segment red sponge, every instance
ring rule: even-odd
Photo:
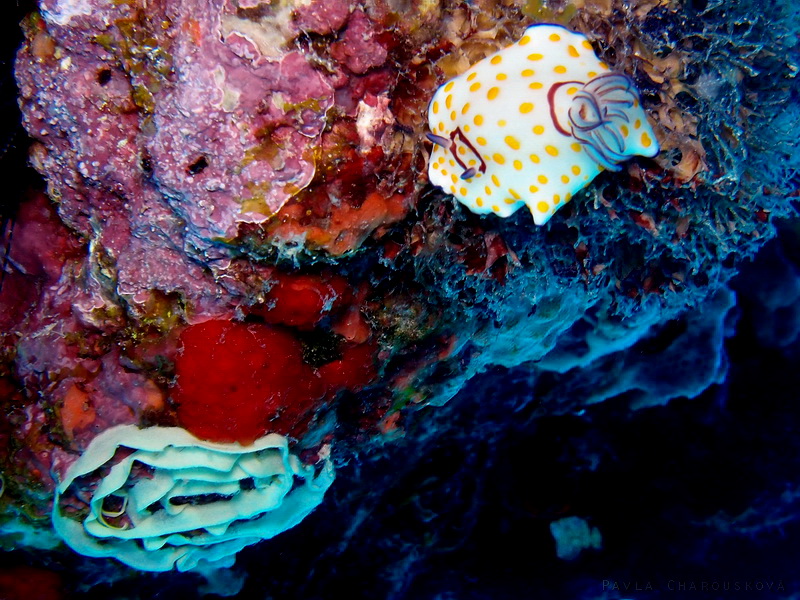
[[[338,277],[323,277],[312,275],[292,275],[284,274],[276,277],[276,282],[266,295],[266,310],[258,311],[268,323],[281,324],[302,329],[311,329],[326,315],[341,308],[350,298],[346,281]]]
[[[249,443],[268,432],[275,432],[287,435],[308,415],[325,393],[325,388],[311,368],[303,361],[301,345],[292,334],[269,325],[253,323],[249,324],[226,321],[210,321],[189,327],[181,335],[182,348],[176,360],[177,383],[172,396],[177,405],[177,414],[181,426],[200,438],[212,441]]]

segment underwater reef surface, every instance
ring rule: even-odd
[[[800,187],[800,8],[785,0],[765,10],[756,1],[620,0],[427,2],[307,0],[42,0],[24,20],[14,70],[21,114],[40,186],[18,165],[25,148],[19,137],[1,159],[11,186],[3,214],[4,263],[0,305],[0,473],[0,539],[9,559],[0,571],[0,591],[8,597],[196,597],[208,593],[279,598],[521,598],[647,598],[712,581],[767,586],[767,598],[798,598],[798,511],[797,382],[800,246],[796,213]],[[507,218],[475,215],[428,181],[427,107],[438,87],[515,41],[534,23],[555,23],[585,35],[598,58],[633,81],[661,152],[602,173],[541,227],[523,210]],[[297,502],[297,475],[330,473],[312,501]],[[140,557],[151,551],[180,572],[142,575]],[[76,526],[103,538],[80,546]],[[721,588],[698,590],[709,598],[734,593]],[[281,448],[273,457],[246,448]]]

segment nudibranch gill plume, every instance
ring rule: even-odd
[[[597,58],[587,37],[556,25],[532,25],[516,43],[484,59],[438,89],[429,105],[429,139],[434,143],[429,165],[429,181],[449,192],[476,214],[491,213],[506,217],[527,204],[537,225],[541,225],[604,169],[618,171],[622,162],[635,155],[654,157],[660,150],[640,102],[639,94],[629,76],[613,72]]]

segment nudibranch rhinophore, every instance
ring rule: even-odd
[[[625,75],[613,72],[597,58],[587,37],[556,25],[533,25],[518,42],[481,61],[437,90],[429,106],[429,138],[434,144],[429,165],[429,181],[449,192],[476,214],[491,213],[506,217],[527,204],[537,225],[541,225],[604,169],[618,171],[622,162],[635,155],[654,157],[659,148],[632,81]]]

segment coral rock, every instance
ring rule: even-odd
[[[364,74],[370,69],[382,65],[387,59],[387,50],[376,38],[376,30],[369,18],[362,10],[356,10],[351,15],[342,40],[332,45],[331,50],[333,57],[342,62],[353,72],[359,74]]]

